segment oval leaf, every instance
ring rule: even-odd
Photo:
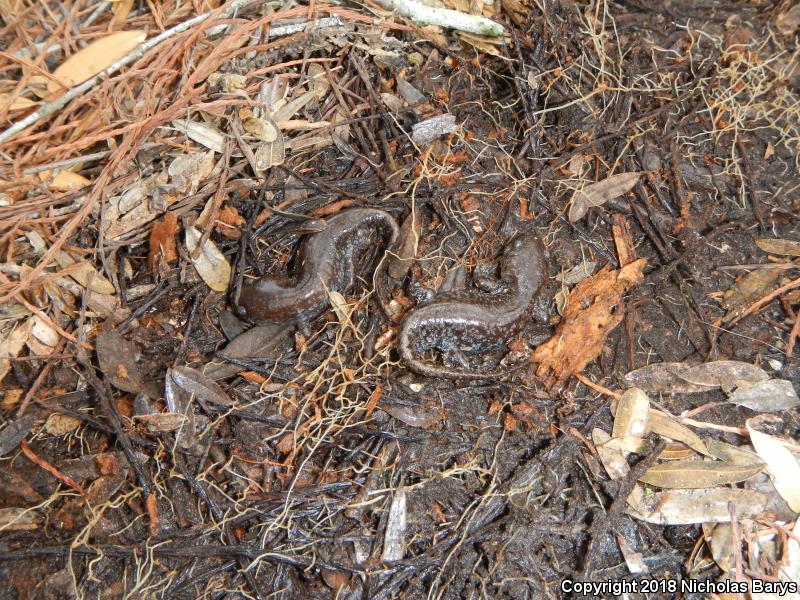
[[[589,185],[575,192],[570,202],[568,217],[571,222],[579,220],[587,213],[589,208],[600,206],[612,199],[620,196],[631,190],[638,181],[642,172],[628,172],[611,176],[601,181]]]
[[[731,516],[729,505],[732,501],[735,505],[737,517],[754,517],[766,509],[768,499],[766,494],[751,490],[722,488],[710,488],[693,490],[670,490],[636,498],[636,502],[631,502],[631,496],[628,500],[630,508],[627,512],[639,520],[660,525],[689,525],[693,524],[730,522]]]
[[[757,427],[762,423],[780,421],[779,418],[769,415],[762,415],[747,420],[745,425],[749,432],[753,446],[761,459],[767,463],[775,488],[793,511],[800,513],[800,464],[789,449],[784,446],[778,438],[758,431]]]
[[[146,39],[146,32],[133,30],[117,32],[96,40],[74,54],[60,65],[53,73],[56,80],[48,80],[48,92],[58,91],[62,86],[57,82],[62,82],[64,87],[69,88],[85,81],[112,65],[125,56]]]
[[[647,470],[639,480],[656,487],[679,489],[689,489],[704,488],[741,482],[751,478],[762,471],[764,465],[760,464],[752,465],[743,465],[714,461],[676,461],[659,464]]]
[[[773,254],[789,256],[800,256],[800,242],[791,240],[781,239],[770,239],[760,239],[756,240],[757,246],[762,250],[768,253]]]
[[[729,397],[729,402],[745,407],[758,412],[774,412],[788,410],[799,405],[800,401],[794,388],[790,381],[777,379],[759,382],[749,386],[736,389]]]
[[[702,439],[687,427],[664,414],[660,412],[651,410],[649,417],[650,430],[655,433],[663,437],[680,442],[699,453],[707,456],[711,456],[708,449]]]
[[[685,363],[673,362],[651,364],[632,371],[625,375],[625,380],[628,384],[638,387],[647,392],[694,393],[714,390],[717,386],[693,384],[688,382],[679,375],[693,366]]]

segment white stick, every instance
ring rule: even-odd
[[[495,37],[503,35],[504,29],[502,25],[483,16],[469,14],[451,9],[441,8],[435,8],[427,6],[416,0],[375,0],[378,4],[388,10],[392,10],[402,16],[422,24],[427,24],[464,31],[470,33]]]

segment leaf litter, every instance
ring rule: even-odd
[[[519,572],[556,596],[553,574],[675,576],[652,557],[665,552],[684,558],[682,576],[737,577],[737,557],[762,576],[791,578],[798,562],[791,532],[796,418],[797,240],[790,216],[796,166],[797,55],[787,40],[797,28],[791,6],[770,13],[737,6],[738,15],[695,19],[691,32],[620,4],[567,12],[514,1],[493,4],[447,1],[448,8],[508,24],[514,35],[493,37],[416,24],[395,14],[341,6],[260,5],[238,0],[211,3],[201,15],[195,5],[122,2],[93,7],[6,2],[0,108],[4,165],[0,170],[0,378],[2,382],[1,567],[19,565],[11,584],[24,597],[35,583],[77,585],[74,595],[134,589],[191,599],[223,586],[258,597],[287,584],[299,595],[463,597],[488,584],[498,597],[525,597]],[[500,360],[504,379],[473,386],[413,378],[392,350],[396,322],[431,290],[489,273],[506,240],[522,226],[536,226],[548,248],[551,273],[565,272],[557,284],[548,281],[519,336],[486,360]],[[304,217],[323,217],[353,206],[383,207],[413,230],[390,267],[393,288],[366,272],[314,323],[251,324],[236,317],[235,298],[241,278],[293,271]],[[638,526],[637,519],[663,526],[690,525],[677,536]],[[52,570],[31,567],[46,545]],[[459,363],[458,349],[447,348],[442,358]],[[145,558],[136,549],[162,539]]]

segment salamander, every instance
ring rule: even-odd
[[[401,357],[412,370],[428,376],[446,378],[483,379],[500,376],[498,372],[473,369],[466,365],[463,369],[437,365],[419,358],[419,354],[434,348],[444,355],[450,352],[457,356],[460,352],[475,353],[505,344],[514,335],[519,332],[530,314],[530,308],[547,276],[547,264],[542,244],[535,232],[529,231],[517,236],[506,245],[500,264],[500,291],[494,294],[472,289],[441,294],[425,305],[411,310],[400,324],[396,344]]]
[[[385,211],[366,208],[347,209],[327,219],[324,229],[305,238],[299,251],[295,272],[292,277],[268,275],[242,287],[238,305],[249,318],[262,322],[293,322],[297,324],[305,324],[320,315],[329,305],[329,291],[344,293],[351,288],[360,272],[370,266],[363,263],[374,261],[377,248],[383,255],[383,249],[393,245],[398,236],[399,228],[393,217]]]

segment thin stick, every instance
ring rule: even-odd
[[[759,300],[751,305],[744,311],[730,322],[731,327],[747,316],[757,311],[778,296],[790,290],[800,286],[800,278],[797,278],[784,285],[763,297]]]

